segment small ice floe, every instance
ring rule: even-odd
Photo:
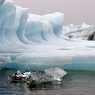
[[[11,82],[25,82],[28,86],[30,88],[42,88],[47,86],[48,85],[55,85],[56,83],[56,85],[62,82],[63,78],[67,73],[67,72],[60,68],[56,67],[55,68],[51,68],[47,69],[42,72],[38,71],[40,72],[36,71],[38,72],[26,72],[22,73],[19,71],[18,71],[11,76],[10,75]]]
[[[62,82],[63,78],[67,73],[67,72],[60,68],[56,67],[57,68],[50,68],[45,70],[44,73],[37,73],[33,74],[33,72],[29,81],[27,81],[28,87],[32,89],[35,88],[44,88],[45,87],[46,88],[48,86],[58,85]]]
[[[22,73],[18,70],[17,72],[12,75],[8,77],[11,83],[12,82],[26,82],[31,76],[31,72],[28,72]]]
[[[56,67],[54,68],[50,68],[45,70],[45,74],[51,77],[53,79],[51,80],[58,81],[62,81],[62,79],[67,73],[67,72],[60,68]]]

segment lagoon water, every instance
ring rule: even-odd
[[[51,85],[47,88],[41,89],[37,89],[31,90],[26,86],[28,85],[23,84],[16,83],[18,84],[16,84],[8,82],[8,75],[9,75],[15,71],[9,70],[3,70],[1,71],[0,72],[0,95],[95,95],[95,72],[81,71],[68,71],[68,75],[64,77],[64,82],[60,85],[55,85],[51,86]]]

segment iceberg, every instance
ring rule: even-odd
[[[77,40],[89,40],[90,35],[94,34],[95,28],[95,26],[93,25],[88,25],[84,23],[81,25],[76,25],[76,26],[71,24],[68,28],[67,32],[64,33],[66,34],[64,34],[66,38],[72,40],[70,39]]]
[[[45,70],[45,74],[52,77],[54,81],[55,80],[58,81],[62,81],[62,78],[68,73],[60,68],[56,67],[54,68],[50,68]]]
[[[92,69],[87,67],[92,66],[93,66],[93,70],[95,70],[95,61],[92,62],[92,58],[95,56],[94,51],[95,46],[95,42],[93,41],[95,39],[94,35],[95,27],[94,25],[89,25],[84,23],[81,25],[74,25],[72,24],[68,25],[64,25],[64,13],[58,12],[53,13],[44,15],[39,15],[31,13],[28,8],[24,8],[14,4],[8,0],[0,0],[0,56],[2,56],[0,60],[0,68],[24,69],[46,69],[52,67],[61,67],[69,70],[77,68],[78,71],[78,69],[85,70],[92,70]],[[87,64],[87,59],[91,60],[90,61],[89,60]],[[93,40],[89,40],[90,39],[91,39]],[[1,61],[4,60],[6,61]]]

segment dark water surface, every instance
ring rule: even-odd
[[[26,86],[28,85],[23,84],[16,83],[18,84],[16,84],[8,82],[8,75],[12,73],[13,73],[13,71],[7,70],[2,70],[4,71],[0,71],[0,95],[95,95],[95,72],[91,72],[75,71],[69,71],[67,76],[65,76],[64,81],[62,84],[63,85],[49,86],[49,88],[45,89],[39,89],[31,90]]]

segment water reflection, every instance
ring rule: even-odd
[[[79,94],[84,95],[94,95],[95,91],[95,72],[91,72],[75,71],[69,71],[67,76],[64,77],[64,80],[61,85],[49,85],[49,86],[45,88],[33,89],[32,90],[28,88],[26,84],[14,83],[12,83],[8,82],[8,75],[14,72],[15,71],[6,70],[8,71],[4,70],[2,71],[0,71],[0,95],[81,95]]]

